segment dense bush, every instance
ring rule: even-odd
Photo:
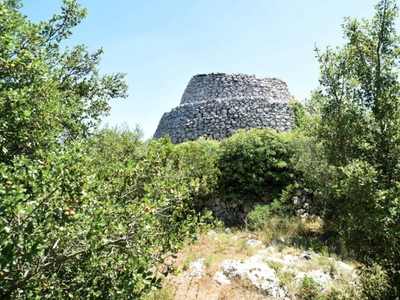
[[[89,180],[87,170],[81,167],[83,162],[86,158],[78,147],[69,149],[62,149],[52,152],[48,152],[41,160],[33,161],[23,157],[15,159],[12,166],[1,165],[0,190],[0,213],[1,217],[0,230],[0,294],[2,299],[15,298],[19,296],[26,299],[41,295],[45,296],[50,290],[58,287],[48,283],[52,277],[54,281],[59,280],[58,273],[60,266],[72,259],[78,261],[84,253],[80,251],[85,248],[85,244],[89,245],[92,239],[88,239],[84,245],[80,242],[86,238],[87,226],[91,223],[89,211],[94,208],[89,205],[91,196],[85,193]],[[79,279],[78,271],[75,276]]]
[[[269,205],[258,205],[252,211],[248,213],[247,217],[246,224],[250,230],[261,230],[266,228],[269,223],[271,218],[271,214],[270,207]]]
[[[216,192],[219,170],[216,165],[216,157],[219,145],[217,141],[206,140],[203,138],[197,139],[199,140],[187,142],[177,145],[177,150],[179,153],[179,161],[187,172],[186,176],[189,179],[197,181],[196,192],[197,195],[195,200],[203,201],[212,196],[212,194]]]
[[[219,146],[216,164],[220,171],[218,179],[218,192],[228,200],[232,200],[242,204],[248,201],[256,202],[266,198],[271,201],[278,198],[284,188],[293,182],[294,176],[291,160],[293,152],[291,145],[283,135],[269,129],[259,130],[241,131],[229,138],[222,141]]]
[[[167,138],[140,145],[135,134],[119,130],[107,130],[84,142],[83,146],[70,146],[46,153],[42,160],[17,159],[12,167],[2,166],[0,182],[0,211],[1,216],[0,239],[0,290],[1,298],[28,299],[38,297],[42,299],[67,298],[119,298],[134,299],[158,284],[161,273],[170,271],[169,265],[164,263],[164,259],[181,248],[185,239],[193,236],[203,225],[193,209],[193,199],[197,194],[199,185],[206,186],[202,179],[193,179],[186,175],[191,172],[180,165],[179,152]],[[112,155],[115,150],[126,155]]]

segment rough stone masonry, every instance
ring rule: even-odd
[[[239,129],[264,128],[268,127],[277,131],[286,131],[291,129],[294,122],[294,117],[289,105],[294,98],[290,93],[285,82],[275,78],[257,78],[253,75],[216,73],[209,74],[198,74],[191,79],[184,92],[179,106],[174,108],[169,112],[163,114],[153,138],[159,138],[166,135],[170,136],[173,143],[179,143],[203,137],[219,140],[232,135]]]

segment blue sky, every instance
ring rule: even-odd
[[[341,25],[344,17],[371,18],[374,12],[373,6],[378,0],[211,0],[77,0],[80,4],[88,9],[88,17],[73,30],[74,34],[69,42],[70,45],[85,44],[93,51],[101,47],[105,50],[100,68],[103,73],[111,73],[122,72],[127,73],[126,80],[129,86],[129,99],[113,99],[111,115],[104,120],[111,126],[126,123],[133,128],[137,124],[143,129],[145,138],[151,138],[163,113],[179,105],[182,94],[191,77],[196,74],[217,72],[254,74],[258,77],[275,77],[284,80],[295,97],[300,100],[308,98],[312,90],[318,87],[319,66],[315,57],[314,45],[323,48],[327,45],[335,46],[343,44]],[[61,0],[25,0],[23,11],[32,21],[47,20],[55,13],[60,12]]]

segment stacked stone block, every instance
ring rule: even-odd
[[[239,129],[264,128],[268,127],[280,131],[290,130],[294,121],[293,115],[289,107],[291,101],[293,97],[288,90],[286,83],[276,78],[266,78],[258,79],[253,75],[214,73],[198,75],[193,77],[186,88],[181,100],[181,104],[163,115],[154,136],[155,139],[169,134],[173,143],[179,143],[196,139],[201,136],[218,140],[231,136]]]

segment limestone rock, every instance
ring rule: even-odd
[[[204,259],[201,258],[191,263],[189,268],[190,270],[189,277],[192,278],[198,278],[198,279],[202,278],[202,272],[204,268]]]
[[[227,285],[231,284],[231,282],[226,275],[225,276],[223,272],[216,272],[215,277],[214,275],[213,280],[217,282],[222,285]]]

